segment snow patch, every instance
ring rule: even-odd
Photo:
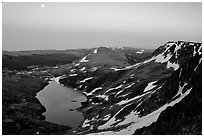
[[[77,63],[76,65],[75,63],[75,66],[79,66],[80,64],[81,63]]]
[[[96,54],[98,49],[96,48],[93,53],[95,53]]]
[[[87,119],[83,122],[82,128],[83,126],[83,128],[89,126],[91,125],[89,124],[87,124],[91,121]]]
[[[60,84],[59,81],[62,76],[60,76],[53,79],[53,80],[57,82],[59,84]]]
[[[150,90],[156,87],[158,85],[154,85],[154,83],[158,82],[156,81],[152,81],[154,82],[150,82],[144,90],[143,92],[149,91]]]
[[[115,117],[117,116],[115,115],[117,115],[126,108],[126,107],[132,105],[130,104],[127,105],[121,109],[108,121],[103,125],[99,126],[98,129],[103,129],[108,128],[117,121]]]
[[[40,71],[41,73],[45,73],[49,71],[47,70],[43,70],[45,71]]]
[[[56,66],[52,68],[56,69],[59,68],[57,67],[59,66]]]
[[[71,72],[75,72],[77,70],[75,69],[71,69]]]
[[[188,83],[183,83],[185,84],[181,87],[179,84],[179,89],[177,93],[173,98],[179,95],[180,95],[184,94],[182,92],[184,88],[187,84]]]
[[[138,54],[142,54],[144,52],[139,51],[135,52]]]
[[[161,54],[160,54],[156,56],[155,61],[156,62],[164,63],[168,61],[169,61],[169,60],[172,56],[173,55],[167,54],[166,58],[165,55]]]
[[[175,63],[170,63],[172,62],[168,61],[167,66],[168,69],[172,67],[175,71],[176,70],[179,68],[179,64]]]
[[[198,64],[194,70],[195,71],[196,71],[199,65],[202,61],[202,59],[201,57]]]
[[[123,85],[121,85],[117,86],[118,87],[108,89],[104,94],[105,94],[112,90],[121,88]]]
[[[86,56],[82,58],[79,62],[88,62],[90,60],[86,60]]]
[[[142,54],[144,51],[145,50],[141,50],[136,52],[138,54]]]
[[[107,101],[108,101],[108,96],[106,95],[97,95],[96,97],[102,98]]]
[[[202,53],[202,46],[200,46],[198,50],[199,55],[203,54]]]
[[[87,68],[85,67],[84,67],[79,70],[83,71]]]
[[[77,76],[77,74],[71,74],[68,76]]]
[[[103,89],[101,88],[103,87],[100,87],[96,88],[89,93],[86,94],[87,96],[92,95],[95,91]]]
[[[124,90],[129,88],[135,84],[136,83],[132,83],[120,91],[118,92],[117,92],[116,96],[123,92]]]
[[[104,121],[108,120],[111,116],[111,114],[107,114],[109,115],[105,115],[103,121]]]
[[[97,67],[94,67],[90,70],[92,71],[96,71],[97,69]]]
[[[197,52],[196,51],[196,44],[194,47],[193,58],[195,56]]]
[[[117,105],[121,105],[126,104],[130,102],[140,98],[148,94],[153,93],[158,89],[162,87],[161,86],[159,87],[153,91],[150,91],[145,93],[141,95],[136,96],[130,99],[123,100],[118,103],[117,104]]]
[[[113,67],[109,68],[115,71],[118,71],[130,69],[134,67],[137,67],[143,63],[138,63],[130,66],[128,66],[124,68],[119,69],[121,68],[115,68]]]
[[[93,79],[93,77],[88,77],[90,78],[87,78],[79,82],[79,83],[83,83],[91,79]]]

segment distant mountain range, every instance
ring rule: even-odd
[[[95,49],[78,49],[74,50],[41,50],[21,51],[3,51],[2,54],[3,68],[7,68],[11,70],[20,70],[24,69],[24,70],[28,69],[29,66],[36,65],[42,65],[40,66],[46,65],[51,66],[55,65],[72,63],[73,61],[78,59],[84,56],[90,54],[88,53]],[[119,53],[123,53],[129,58],[129,62],[130,60],[132,64],[136,60],[138,60],[145,57],[150,55],[153,51],[154,50],[146,50],[141,54],[142,53],[137,54],[136,52],[137,52],[143,49],[130,48],[128,47],[125,47],[121,48],[109,48],[107,49],[111,49]]]

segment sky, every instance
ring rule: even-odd
[[[79,2],[64,2],[66,3],[58,2],[46,2],[42,3],[36,2],[4,2],[2,5],[2,49],[7,51],[46,49],[67,49],[90,48],[102,46],[115,47],[130,47],[150,49],[155,49],[169,41],[176,41],[180,40],[202,42],[202,6],[201,2],[193,3],[182,2],[180,3],[176,2],[172,3],[168,2],[162,3],[147,3],[131,2],[127,3],[123,2],[109,2],[105,3],[99,2],[93,3],[87,2],[83,3]]]

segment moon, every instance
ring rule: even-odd
[[[41,4],[41,7],[44,8],[46,6],[43,4]]]

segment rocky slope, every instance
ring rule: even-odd
[[[178,103],[171,107],[169,107],[161,113],[157,121],[151,125],[138,130],[133,134],[202,134],[202,84],[202,75],[201,77],[202,71],[202,56],[198,54],[200,53],[195,53],[195,55],[188,59],[187,60],[181,67],[172,74],[169,81],[167,81],[169,85],[165,92],[170,93],[175,91],[171,91],[172,87],[176,87],[178,88],[178,84],[180,84],[179,86],[179,90],[183,89],[182,90],[181,92],[178,92],[176,97],[180,95],[181,97],[182,93],[186,93],[190,94],[187,96],[182,100]],[[186,91],[190,91],[189,93]]]
[[[126,63],[128,59],[121,54],[111,53],[107,49],[103,49],[105,52],[100,55],[100,50],[95,49],[92,54],[90,54],[75,62],[68,72],[64,74],[60,81],[63,84],[81,90],[88,98],[88,100],[82,104],[84,106],[79,110],[83,111],[85,118],[86,118],[78,134],[201,134],[201,97],[201,80],[196,79],[201,79],[202,49],[201,43],[179,41],[177,42],[169,42],[155,50],[151,56],[145,60],[140,61],[134,64]],[[188,112],[196,109],[195,113],[188,113]],[[193,114],[195,114],[195,118],[191,119],[190,118]],[[173,123],[178,123],[175,127]],[[100,67],[102,63],[104,67]],[[196,105],[198,108],[194,109]],[[158,128],[162,126],[161,130]]]

